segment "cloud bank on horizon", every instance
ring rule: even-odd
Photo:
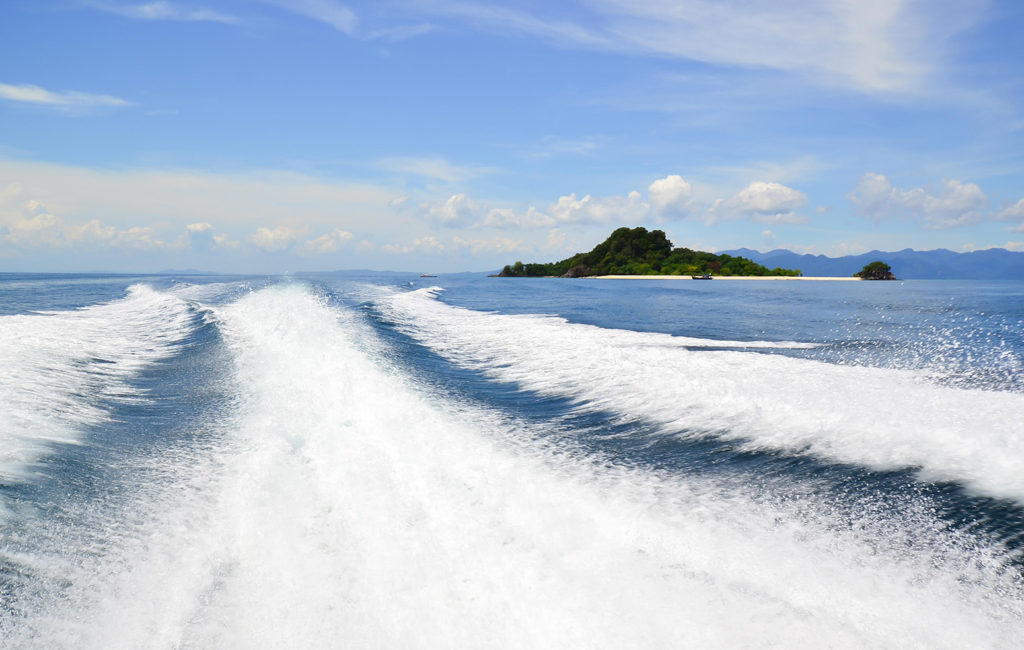
[[[173,267],[245,272],[355,268],[446,271],[494,269],[514,259],[549,260],[591,248],[614,227],[642,225],[664,229],[676,244],[711,250],[772,247],[836,255],[876,250],[1024,248],[1024,85],[1022,79],[1024,7],[1009,1],[830,0],[818,3],[692,0],[584,0],[568,3],[413,0],[390,3],[284,0],[13,0],[0,7],[0,184],[0,271],[149,271]]]

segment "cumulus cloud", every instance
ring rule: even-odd
[[[307,251],[320,254],[336,253],[344,245],[354,238],[353,234],[347,231],[337,229],[329,233],[324,234],[319,237],[304,242],[304,247]]]
[[[427,215],[433,219],[448,227],[462,227],[467,226],[481,219],[486,211],[486,207],[471,199],[463,192],[452,196],[442,204],[424,204]]]
[[[235,249],[240,248],[241,242],[231,239],[229,235],[221,233],[213,236],[213,239],[217,246],[230,249]]]
[[[726,221],[732,221],[745,219],[765,224],[793,224],[806,222],[806,217],[799,215],[794,211],[807,204],[807,196],[802,192],[778,183],[758,181],[752,183],[732,198],[716,200],[705,216],[705,221],[710,224]]]
[[[650,205],[643,201],[640,193],[634,190],[624,197],[613,196],[594,198],[589,194],[578,200],[575,193],[561,197],[547,211],[558,223],[567,224],[629,224],[641,221],[649,215]]]
[[[1014,204],[1009,205],[1003,208],[999,213],[998,218],[1006,220],[1007,219],[1024,219],[1024,197]]]
[[[502,229],[506,228],[529,229],[552,227],[555,223],[555,219],[539,210],[531,205],[524,213],[505,208],[496,208],[489,210],[481,226]]]
[[[20,85],[13,85],[0,83],[0,98],[12,101],[44,105],[66,109],[77,109],[111,107],[122,107],[133,106],[132,102],[110,95],[89,93],[74,91],[51,91],[32,84]]]
[[[167,243],[154,235],[154,228],[138,226],[121,229],[95,219],[80,223],[70,223],[55,214],[39,201],[32,199],[17,203],[20,188],[11,184],[0,196],[0,242],[23,251],[35,249],[61,251],[80,246],[95,248],[109,247],[125,250],[153,250],[167,247]]]
[[[424,214],[433,221],[452,228],[532,229],[550,227],[556,223],[552,217],[538,210],[533,206],[522,212],[509,208],[493,208],[471,198],[463,193],[453,195],[442,203],[423,203],[420,207]]]
[[[435,236],[427,236],[414,240],[412,248],[421,252],[438,254],[444,252],[445,247]]]
[[[679,175],[670,175],[665,178],[652,182],[648,189],[648,195],[652,209],[656,215],[683,217],[688,216],[693,207],[692,194],[692,186]]]
[[[1024,232],[1024,197],[1015,203],[1004,207],[998,214],[996,218],[1003,221],[1014,220],[1020,220],[1020,223],[1010,229],[1017,232]]]
[[[858,183],[846,197],[863,215],[878,220],[894,216],[908,216],[921,219],[928,228],[941,229],[967,225],[982,220],[985,216],[983,210],[989,201],[978,185],[954,179],[945,179],[940,190],[936,192],[922,186],[905,190],[894,186],[885,175],[870,172],[863,175]]]
[[[299,233],[295,230],[287,226],[278,226],[273,229],[262,227],[248,237],[249,242],[257,247],[269,252],[275,252],[282,251],[290,247],[293,242],[299,237]]]
[[[199,251],[204,252],[214,249],[217,245],[214,236],[212,223],[204,222],[186,224],[185,235],[180,239],[180,244],[194,251]]]

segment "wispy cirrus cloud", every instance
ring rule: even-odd
[[[437,26],[429,23],[420,23],[422,24],[399,25],[377,29],[368,33],[363,37],[367,40],[382,40],[392,42],[396,42],[412,38],[438,30]]]
[[[75,91],[52,91],[32,84],[16,85],[0,83],[0,98],[12,101],[43,105],[65,109],[79,109],[134,106],[133,102],[111,95],[90,93]]]
[[[408,174],[451,183],[460,182],[499,171],[493,167],[462,165],[455,165],[442,158],[414,157],[394,157],[378,160],[374,166],[385,171],[403,174]]]
[[[358,22],[358,18],[354,11],[347,6],[335,0],[262,0],[266,3],[288,11],[326,24],[349,36],[354,35]]]
[[[108,13],[141,20],[165,20],[195,22],[218,22],[228,24],[233,24],[239,22],[238,17],[202,7],[192,7],[160,0],[146,3],[119,3],[88,1],[84,3],[88,7]]]
[[[921,91],[943,63],[944,47],[950,36],[968,29],[985,18],[984,4],[966,8],[952,0],[923,3],[912,0],[827,0],[810,4],[797,0],[783,0],[771,3],[748,0],[721,2],[714,0],[590,0],[582,5],[587,10],[567,20],[557,4],[531,12],[492,3],[440,1],[427,5],[427,10],[460,20],[475,27],[504,34],[515,33],[544,39],[560,46],[655,55],[722,65],[795,72],[823,84],[844,86],[868,93]]]

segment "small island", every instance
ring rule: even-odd
[[[887,264],[881,261],[874,261],[864,266],[861,271],[854,274],[854,276],[864,280],[897,280],[896,276],[891,271],[891,267]]]
[[[692,250],[688,248],[674,248],[663,231],[623,227],[616,230],[603,242],[587,253],[580,253],[557,262],[524,264],[520,261],[505,266],[498,277],[565,277],[570,278],[617,275],[640,276],[657,275],[701,277],[784,276],[797,277],[802,275],[800,270],[776,268],[770,269],[743,257]]]

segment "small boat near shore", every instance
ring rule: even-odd
[[[702,275],[691,275],[691,279],[696,280],[709,280],[713,279],[711,275],[709,274],[706,274]]]
[[[420,278],[433,278],[438,276],[433,274],[432,274],[422,273],[420,276]]]

